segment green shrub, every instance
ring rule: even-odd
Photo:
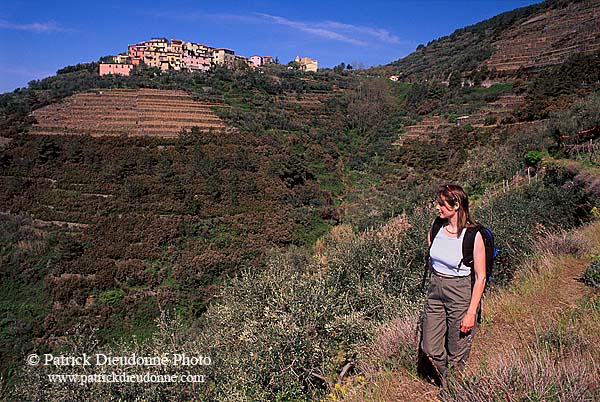
[[[122,300],[125,295],[125,292],[121,289],[117,288],[119,289],[113,289],[105,291],[99,294],[98,300],[102,303],[109,304],[114,304]]]
[[[514,266],[531,251],[532,240],[543,233],[543,229],[566,230],[575,226],[581,219],[577,206],[584,203],[582,190],[574,186],[563,187],[564,177],[555,184],[545,184],[541,181],[509,192],[485,203],[474,211],[475,219],[487,226],[493,231],[499,253],[494,266],[494,283],[498,285],[506,285],[514,275]]]
[[[484,124],[487,126],[496,124],[498,119],[497,118],[496,116],[492,115],[487,115],[485,118]]]
[[[583,276],[583,281],[588,285],[596,289],[600,289],[600,256],[594,256],[590,264],[586,269]]]
[[[538,166],[542,159],[543,155],[542,151],[533,150],[526,153],[525,158],[525,162],[527,166],[534,167]]]
[[[323,239],[324,249],[313,258],[298,250],[272,256],[264,273],[247,272],[224,287],[219,303],[209,308],[203,320],[203,343],[208,346],[215,345],[214,352],[220,359],[215,365],[215,398],[223,401],[227,395],[240,395],[243,400],[276,400],[284,395],[305,395],[313,398],[326,389],[326,384],[314,375],[324,376],[334,383],[343,366],[360,353],[360,346],[368,342],[378,324],[406,310],[414,309],[419,299],[410,295],[418,285],[421,273],[421,255],[425,249],[423,224],[416,223],[413,229],[401,233],[398,238],[382,236],[379,227],[358,235],[339,227]],[[428,215],[423,221],[428,225],[430,220]]]

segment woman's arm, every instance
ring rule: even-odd
[[[486,270],[485,266],[486,262],[485,248],[481,234],[479,232],[476,234],[473,254],[474,260],[474,268],[475,280],[472,292],[470,304],[467,312],[461,323],[461,332],[469,332],[474,327],[476,318],[477,310],[480,301],[485,287],[486,277]]]

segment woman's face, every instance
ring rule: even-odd
[[[454,206],[450,205],[447,201],[442,198],[437,200],[436,199],[435,206],[437,212],[441,219],[448,219],[450,218],[457,213],[457,208]]]

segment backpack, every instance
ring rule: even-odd
[[[477,232],[481,233],[484,244],[486,256],[486,288],[492,282],[493,276],[493,263],[498,253],[498,249],[494,246],[494,237],[492,231],[482,225],[477,224],[473,227],[468,227],[464,235],[462,245],[462,258],[459,264],[467,265],[472,271],[474,267],[474,259],[473,255],[475,239]],[[431,244],[439,231],[447,221],[437,216],[430,229]],[[431,271],[431,263],[428,250],[426,258],[427,262],[422,283],[422,287],[424,288],[427,276]],[[471,275],[472,286],[474,284],[475,276]],[[430,244],[429,249],[430,250],[431,246]]]

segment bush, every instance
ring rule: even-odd
[[[413,310],[420,299],[414,296],[422,271],[421,255],[426,248],[423,234],[425,229],[421,223],[415,221],[415,225],[392,234],[383,228],[373,229],[359,235],[340,227],[324,238],[319,252],[313,258],[298,251],[275,255],[271,258],[265,271],[260,273],[247,272],[227,285],[220,296],[220,303],[209,308],[203,320],[203,343],[208,346],[215,345],[214,352],[220,358],[215,365],[215,398],[224,401],[228,395],[240,395],[241,399],[258,400],[278,400],[290,395],[316,397],[334,384],[343,367],[359,355],[361,348],[373,335],[378,323],[391,319],[402,311]],[[428,217],[422,222],[431,222]]]
[[[485,119],[484,124],[487,126],[496,124],[498,119],[497,118],[497,117],[493,115],[489,115],[485,117]]]
[[[113,304],[118,302],[122,300],[125,295],[125,292],[121,289],[113,289],[100,293],[99,297],[99,301],[102,303],[109,304]]]
[[[583,194],[580,188],[572,186],[568,187],[551,184],[546,185],[540,181],[507,193],[485,203],[474,211],[475,218],[493,231],[499,253],[495,263],[494,272],[494,284],[499,285],[506,285],[514,275],[514,267],[531,251],[532,239],[544,233],[544,229],[561,230],[568,230],[580,222],[579,212],[576,207],[583,203]]]
[[[583,278],[584,283],[596,289],[600,289],[600,256],[596,255],[593,258],[590,264],[587,268],[584,273]]]
[[[541,162],[543,155],[544,154],[540,151],[534,150],[533,151],[529,151],[525,156],[525,162],[527,166],[532,167],[536,167]]]

